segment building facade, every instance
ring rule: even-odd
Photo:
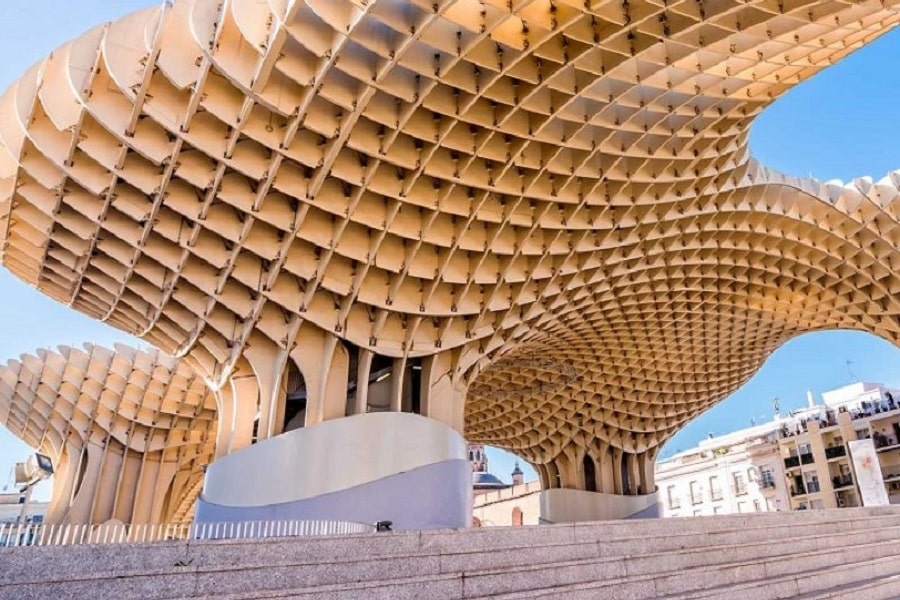
[[[775,440],[776,423],[772,422],[726,435],[703,440],[697,447],[659,462],[657,466],[657,478],[663,515],[669,517],[774,511],[786,509],[787,505],[787,494],[765,494],[767,489],[784,488],[778,457],[772,446]]]
[[[44,522],[45,516],[49,508],[49,503],[32,501],[25,507],[26,499],[25,494],[17,490],[4,485],[0,492],[0,525],[12,523],[39,523]]]
[[[696,447],[658,463],[657,468],[662,513],[666,516],[680,516],[849,507],[861,506],[860,494],[856,482],[847,441],[872,438],[877,451],[880,472],[891,504],[900,502],[900,393],[878,384],[859,382],[822,394],[824,403],[816,403],[812,393],[808,394],[806,407],[784,415],[777,414],[772,421],[729,434],[704,440]]]
[[[799,411],[791,419],[781,423],[778,429],[777,447],[785,471],[791,509],[854,507],[861,506],[861,498],[847,443],[858,439],[872,439],[877,452],[879,469],[891,504],[900,504],[900,391],[886,388],[879,384],[859,382],[823,394],[824,403]]]

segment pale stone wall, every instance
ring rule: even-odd
[[[513,486],[502,490],[488,492],[475,497],[475,506],[473,510],[473,516],[477,519],[481,526],[513,526],[514,512],[517,509],[521,510],[522,518],[521,525],[537,525],[540,521],[540,495],[541,489],[540,482],[535,481]]]

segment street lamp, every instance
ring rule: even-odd
[[[51,459],[47,456],[39,453],[34,453],[27,458],[25,462],[17,463],[15,467],[15,484],[24,486],[20,491],[26,494],[21,511],[16,523],[24,523],[34,488],[38,483],[52,476],[54,471]]]

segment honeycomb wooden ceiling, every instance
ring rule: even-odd
[[[178,0],[93,30],[30,70],[2,99],[0,233],[3,263],[15,274],[56,299],[182,356],[213,381],[227,376],[254,330],[288,348],[303,321],[388,356],[421,356],[458,347],[470,389],[466,418],[467,438],[512,449],[540,463],[568,444],[599,439],[633,452],[656,447],[684,423],[746,381],[773,349],[800,331],[841,327],[867,330],[897,343],[900,333],[897,177],[835,185],[785,177],[758,165],[747,153],[748,128],[756,115],[783,92],[895,26],[900,16],[896,1],[724,0],[376,0]]]
[[[50,456],[56,466],[64,450],[79,452],[89,444],[129,451],[143,456],[142,465],[151,460],[170,462],[187,478],[185,497],[172,500],[181,504],[184,514],[190,511],[203,478],[203,466],[212,461],[216,430],[216,403],[205,382],[186,364],[156,351],[140,351],[119,344],[112,350],[85,343],[83,350],[64,346],[55,351],[40,349],[35,355],[27,354],[0,367],[0,423],[28,445]],[[109,488],[119,489],[123,475],[120,469],[117,474],[102,483]]]

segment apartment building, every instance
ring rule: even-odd
[[[807,406],[786,415],[776,414],[772,421],[728,434],[703,440],[697,447],[657,463],[656,477],[664,516],[680,516],[847,507],[860,506],[861,502],[847,443],[854,440],[871,438],[877,450],[880,470],[890,502],[900,504],[900,392],[875,383],[859,382],[821,394],[823,402],[817,403],[812,393],[808,393]]]
[[[663,516],[671,517],[784,510],[788,505],[788,496],[781,475],[780,456],[775,445],[777,424],[770,422],[724,435],[704,440],[695,448],[658,462],[656,476]],[[780,490],[781,494],[765,493],[773,490]]]
[[[819,406],[810,401],[810,407],[794,415],[792,420],[780,422],[777,433],[777,445],[784,469],[792,509],[852,507],[862,505],[847,446],[848,441],[871,438],[876,448],[882,477],[891,503],[900,505],[900,391],[889,389],[879,384],[859,382],[823,394],[824,403]]]

